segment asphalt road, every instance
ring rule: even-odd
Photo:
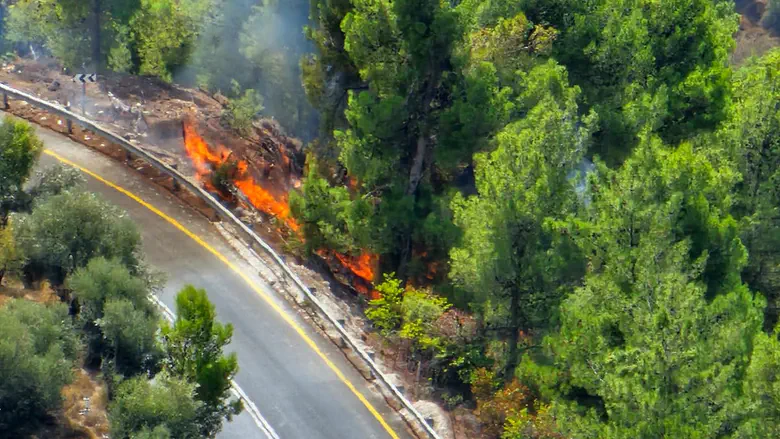
[[[151,265],[167,274],[167,285],[159,298],[173,310],[175,293],[188,283],[206,289],[215,305],[220,320],[234,324],[234,337],[230,348],[238,354],[240,369],[236,380],[281,439],[307,438],[411,438],[399,416],[377,395],[370,390],[366,381],[347,361],[335,346],[315,331],[282,299],[277,295],[227,243],[205,217],[185,207],[173,196],[159,189],[125,166],[51,131],[39,128],[38,133],[47,149],[133,193],[180,223],[223,255],[275,301],[299,326],[375,410],[376,416],[317,354],[301,335],[261,298],[248,282],[199,244],[158,215],[127,196],[88,176],[87,188],[127,211],[142,233],[144,250]],[[244,413],[225,426],[220,438],[265,438],[250,416]],[[50,166],[58,160],[44,153],[39,166]],[[377,416],[381,417],[388,426],[383,426]]]

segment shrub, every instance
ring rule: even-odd
[[[195,385],[181,379],[161,374],[150,381],[143,377],[130,378],[119,385],[116,397],[109,407],[109,416],[112,437],[119,438],[137,437],[150,434],[149,430],[162,434],[160,427],[168,430],[172,438],[199,438],[199,426],[196,418],[201,403],[195,399]]]
[[[78,269],[68,279],[66,283],[79,307],[78,320],[88,337],[90,360],[100,357],[113,361],[117,372],[128,376],[142,371],[155,369],[159,354],[155,335],[157,327],[158,315],[152,304],[147,299],[148,289],[145,281],[133,275],[119,261],[102,258],[94,258],[85,267]]]
[[[122,211],[90,193],[84,192],[69,191],[47,198],[27,215],[18,215],[18,221],[15,228],[17,244],[27,259],[25,270],[28,277],[45,276],[55,285],[61,285],[68,273],[86,265],[89,260],[96,257],[116,258],[132,272],[137,272],[140,265],[139,253],[141,241],[139,233],[134,224]]]
[[[24,196],[22,189],[30,174],[43,148],[42,142],[36,136],[33,128],[26,122],[13,118],[6,117],[0,125],[0,224],[5,222],[9,211],[19,203]]]
[[[59,303],[50,306],[22,300],[10,300],[0,311],[0,405],[0,437],[19,437],[22,431],[34,428],[62,404],[61,388],[72,380],[71,371],[78,348],[78,342],[70,326],[67,307]]]
[[[239,84],[234,81],[233,83],[234,93],[237,97],[230,100],[226,109],[223,114],[223,118],[229,126],[237,131],[242,135],[246,136],[251,133],[252,123],[256,115],[264,109],[263,102],[263,98],[255,89],[247,89],[241,94]]]
[[[381,297],[370,302],[369,307],[366,311],[367,317],[371,320],[375,327],[379,329],[382,335],[386,336],[395,331],[399,328],[402,322],[402,305],[404,290],[401,285],[401,281],[395,278],[393,273],[384,275],[384,281],[376,287]]]

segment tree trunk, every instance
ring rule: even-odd
[[[519,292],[513,292],[510,302],[510,316],[511,320],[510,325],[509,344],[509,348],[505,373],[505,379],[509,382],[514,376],[514,371],[519,362],[518,356],[519,352],[518,346],[519,342],[519,335],[521,322],[521,318]]]
[[[101,22],[102,0],[93,0],[93,8],[92,13],[93,17],[92,42],[92,60],[94,68],[94,72],[97,73],[100,69],[102,64],[101,37]],[[81,73],[87,73],[86,71]]]
[[[410,173],[409,182],[406,192],[407,195],[413,195],[416,191],[423,174],[423,167],[428,146],[427,131],[424,127],[421,127],[421,131],[418,136],[416,143],[416,149]]]
[[[418,133],[414,145],[414,153],[409,173],[409,181],[405,192],[407,196],[412,196],[416,200],[416,195],[418,187],[425,170],[425,163],[431,146],[430,137],[430,132],[427,121],[428,115],[436,90],[436,86],[438,82],[441,72],[434,72],[430,76],[421,97],[422,102],[417,124]],[[407,266],[411,257],[412,243],[412,234],[413,230],[410,228],[404,233],[402,250],[399,259],[397,273],[400,279],[405,279]]]
[[[6,270],[6,268],[4,267],[0,269],[0,285],[2,285],[2,283]]]
[[[415,384],[415,398],[419,398],[419,389],[421,374],[421,369],[422,359],[421,357],[418,361],[416,373]]]

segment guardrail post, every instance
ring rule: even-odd
[[[343,336],[339,336],[339,346],[341,349],[345,349],[349,346],[346,340]],[[345,319],[337,319],[337,323],[343,328],[344,327],[346,322]]]
[[[5,91],[3,94],[3,101],[4,109],[7,110],[10,108],[9,102],[8,99],[8,95]]]
[[[174,176],[173,178],[172,176],[172,189],[174,192],[178,192],[181,188],[180,184],[179,183]],[[178,164],[171,164],[171,168],[175,169],[173,170],[178,170]]]
[[[67,130],[68,134],[72,135],[73,133],[73,123],[70,117],[65,117]],[[69,111],[71,107],[70,102],[68,99],[64,105],[66,111]]]
[[[372,351],[367,351],[366,353],[371,361],[374,362],[375,358],[375,353]],[[370,379],[375,379],[376,377],[372,369],[370,367],[369,369],[369,373]]]
[[[82,83],[81,107],[81,111],[85,116],[86,112],[86,83]]]

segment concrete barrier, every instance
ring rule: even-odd
[[[71,112],[60,105],[43,100],[4,84],[0,84],[5,103],[9,97],[27,102],[32,105],[78,124],[83,128],[90,130],[125,149],[127,153],[144,160],[160,171],[172,177],[176,183],[204,200],[221,218],[230,222],[247,238],[251,247],[257,247],[268,255],[297,287],[325,320],[337,330],[343,340],[368,367],[374,377],[412,415],[419,427],[414,430],[422,430],[430,439],[440,439],[437,433],[412,404],[378,367],[366,351],[362,349],[346,331],[341,323],[327,312],[313,293],[287,265],[282,258],[261,238],[210,194],[200,187],[198,183],[190,180],[173,167],[163,162],[142,148],[133,144],[117,134],[76,113]]]

